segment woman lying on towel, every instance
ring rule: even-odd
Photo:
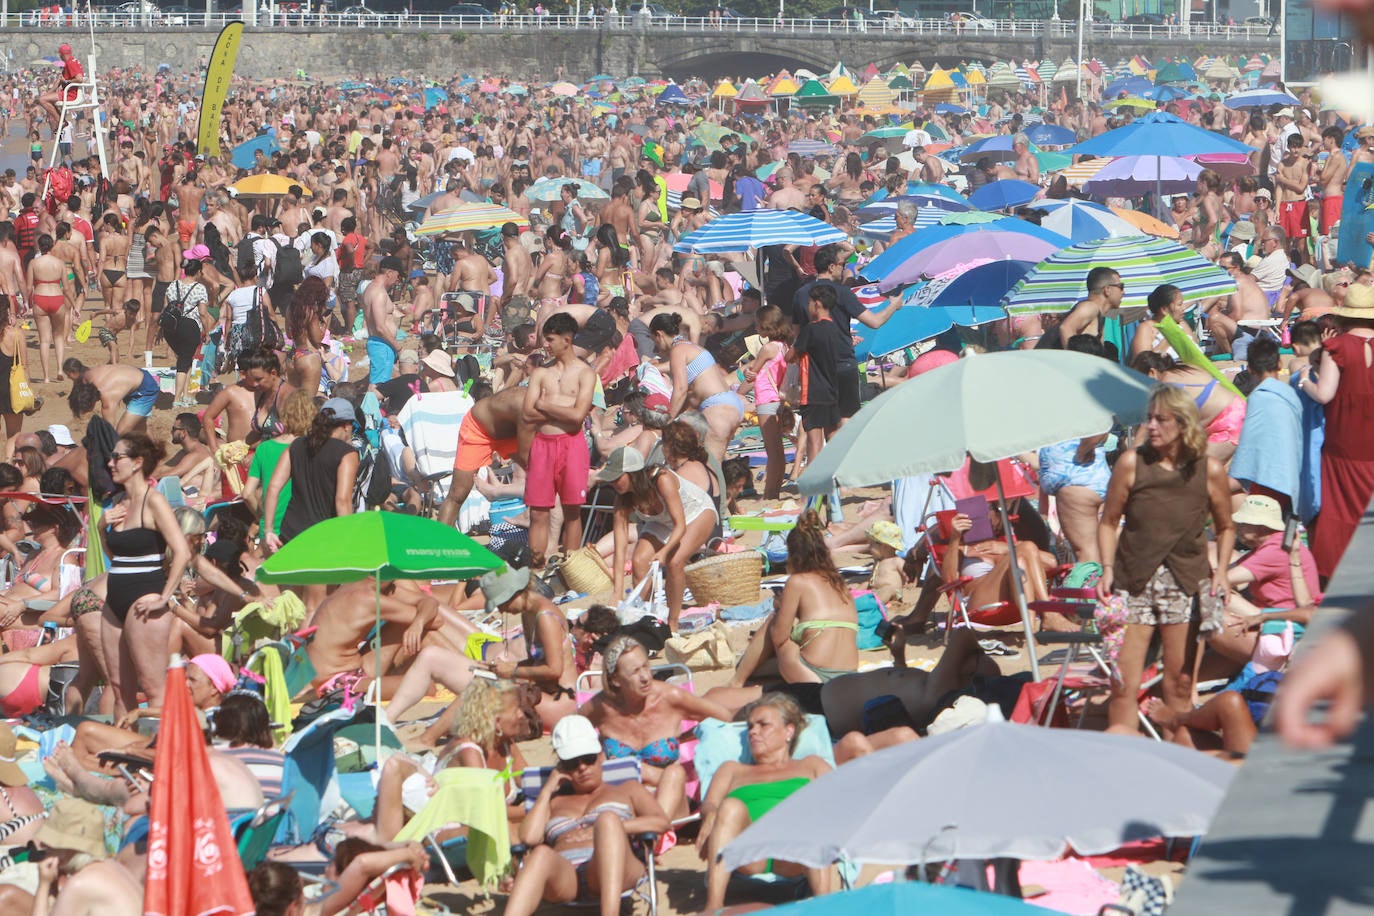
[[[820,685],[856,670],[859,662],[857,643],[858,621],[854,600],[834,564],[822,521],[814,511],[806,511],[788,535],[787,581],[770,619],[753,636],[728,686],[711,689],[704,697],[734,712],[763,695],[763,686],[745,686],[751,678],[779,675],[786,685],[801,686],[803,690],[780,688],[791,695],[809,712],[820,713],[817,698]],[[763,666],[775,657],[777,666]]]
[[[805,723],[801,709],[793,698],[780,693],[768,693],[747,708],[749,750],[754,763],[726,762],[716,771],[702,805],[702,820],[697,845],[702,860],[707,863],[707,895],[704,911],[715,911],[724,907],[730,873],[718,860],[726,844],[806,783],[830,771],[830,765],[815,754],[798,760],[792,758]],[[813,895],[829,893],[830,869],[808,869],[794,863],[771,860],[743,866],[741,873],[756,874],[769,870],[778,875],[792,877],[805,873]]]
[[[0,629],[16,625],[36,626],[38,618],[49,605],[36,609],[31,607],[31,602],[56,602],[60,596],[59,567],[62,554],[80,530],[81,522],[68,507],[39,502],[28,504],[21,517],[28,532],[27,539],[37,544],[38,549],[28,555],[11,585],[0,597]]]
[[[725,708],[716,703],[654,678],[648,654],[643,645],[630,636],[615,636],[603,653],[603,690],[579,709],[600,731],[602,746],[608,758],[636,757],[641,762],[641,777],[646,786],[655,787],[657,801],[672,818],[687,814],[686,772],[679,761],[679,738],[684,720],[720,719],[727,722],[731,716]]]
[[[521,839],[531,849],[518,873],[505,908],[505,916],[529,916],[544,902],[599,901],[602,916],[617,916],[622,893],[635,887],[645,868],[630,846],[629,837],[639,833],[668,831],[671,821],[649,792],[638,780],[609,784],[603,781],[602,767],[605,759],[596,730],[584,716],[568,715],[555,726],[551,740],[558,763],[521,825]]]

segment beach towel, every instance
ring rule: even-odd
[[[1295,390],[1302,408],[1302,451],[1298,493],[1295,501],[1298,517],[1309,526],[1321,508],[1321,456],[1324,443],[1324,407],[1296,388],[1300,377],[1295,372],[1289,383]]]
[[[448,767],[433,774],[437,789],[428,804],[409,821],[396,836],[397,841],[421,840],[427,835],[454,824],[468,825],[467,862],[474,876],[484,887],[494,885],[507,870],[510,863],[510,840],[505,804],[504,775],[490,770],[465,767]]]
[[[920,540],[918,529],[923,522],[929,499],[929,513],[955,509],[954,502],[945,488],[939,487],[932,495],[931,484],[934,475],[918,475],[899,479],[893,481],[893,493],[892,508],[895,522],[900,529],[905,551],[913,548]]]
[[[1229,469],[1229,474],[1248,488],[1254,486],[1295,497],[1299,494],[1302,465],[1303,422],[1303,407],[1297,395],[1289,385],[1273,379],[1266,379],[1253,390],[1248,400],[1246,414],[1238,445]]]
[[[398,421],[406,440],[414,451],[418,474],[425,476],[452,469],[456,458],[460,423],[474,403],[464,392],[439,392],[410,398],[400,412]],[[446,478],[438,482],[439,491],[446,495],[450,479]]]

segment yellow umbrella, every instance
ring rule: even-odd
[[[945,90],[954,89],[955,85],[953,81],[950,77],[943,69],[936,67],[925,81],[924,89],[928,91],[933,90]]]
[[[453,209],[433,215],[424,221],[414,232],[419,236],[430,236],[496,228],[510,221],[520,226],[528,226],[528,219],[508,208],[488,203],[464,203]]]
[[[251,175],[235,183],[230,186],[239,197],[261,197],[282,196],[286,194],[293,185],[301,188],[302,194],[307,198],[311,194],[295,180],[284,176],[269,173],[263,174]]]
[[[858,88],[847,74],[842,74],[831,82],[827,88],[832,95],[847,96],[854,95],[859,91]]]
[[[1160,237],[1171,238],[1178,238],[1179,234],[1176,228],[1168,226],[1152,215],[1131,209],[1116,207],[1111,207],[1112,212],[1148,234]]]
[[[739,92],[729,80],[721,80],[712,93],[712,97],[717,98],[730,98],[738,96]]]

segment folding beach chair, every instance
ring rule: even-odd
[[[256,810],[232,820],[230,826],[236,840],[238,854],[245,870],[250,870],[266,858],[280,824],[284,818],[292,796],[288,794],[279,798],[269,801]]]
[[[410,398],[400,412],[397,419],[406,442],[414,453],[418,480],[411,480],[412,485],[434,506],[440,506],[448,493],[457,452],[460,424],[475,402],[465,392],[457,391],[420,394]]]
[[[659,835],[652,832],[644,832],[631,837],[631,845],[644,863],[645,873],[635,887],[623,893],[622,897],[639,896],[647,904],[650,916],[657,916],[658,897],[653,849]],[[636,757],[608,760],[603,763],[602,776],[604,782],[610,784],[641,780],[640,763]],[[521,777],[521,786],[527,810],[533,807],[547,781],[554,771],[553,767],[531,768],[526,768]],[[512,847],[517,861],[528,851],[522,844]],[[570,906],[598,905],[596,901],[579,901],[566,904]]]

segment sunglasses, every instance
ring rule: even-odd
[[[1120,289],[1124,291],[1125,288],[1124,283],[1115,283],[1113,284],[1107,284],[1106,287],[1110,288],[1114,287]]]
[[[116,462],[122,459],[125,459],[130,457],[129,453],[111,452],[109,460],[112,462]]]
[[[572,773],[584,766],[591,766],[595,764],[600,754],[593,753],[576,757],[566,760],[559,760],[557,764],[557,768],[566,773]]]

